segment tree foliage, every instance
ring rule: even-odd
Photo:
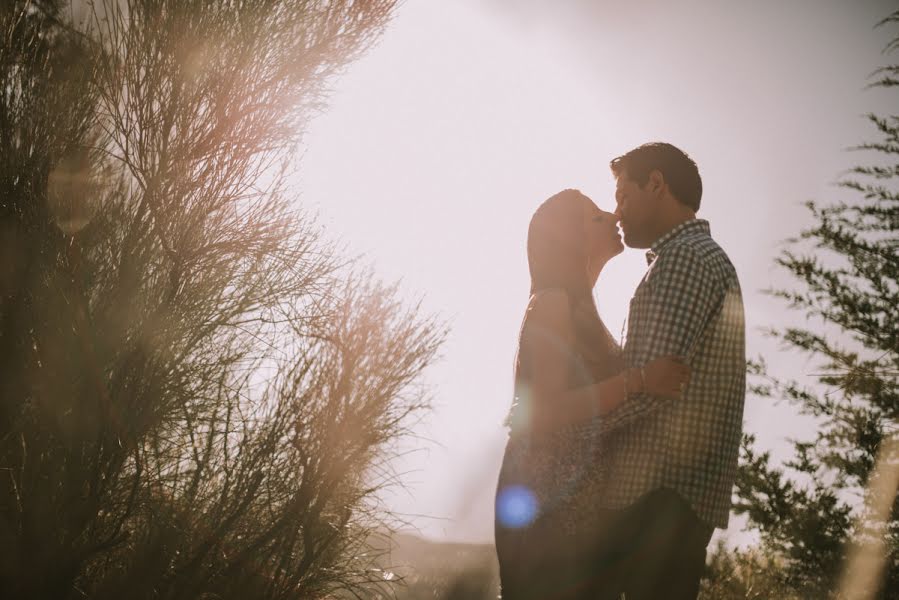
[[[899,598],[899,503],[895,496],[899,462],[899,244],[899,114],[886,117],[871,114],[867,117],[879,138],[856,148],[870,158],[870,163],[850,169],[838,184],[848,199],[824,205],[817,202],[807,203],[814,224],[799,235],[776,262],[799,283],[796,289],[775,289],[771,293],[807,316],[807,327],[798,325],[770,332],[788,347],[818,361],[817,385],[811,388],[768,375],[763,360],[750,365],[755,379],[753,390],[757,395],[785,399],[820,424],[814,439],[794,441],[794,458],[782,466],[772,466],[769,453],[755,450],[751,435],[745,441],[737,487],[737,512],[746,514],[750,525],[760,533],[762,554],[769,581],[778,580],[784,597],[870,597]],[[871,87],[894,88],[899,67],[891,64],[875,72]],[[895,12],[879,25],[888,27],[899,23],[899,12]],[[898,37],[887,46],[888,55],[899,48]]]
[[[14,0],[0,10],[0,269],[0,598],[309,598],[335,593],[358,594],[382,580],[369,547],[374,529],[385,517],[376,503],[376,490],[392,481],[387,452],[426,400],[418,375],[433,359],[443,335],[438,323],[397,301],[397,291],[343,260],[299,208],[286,183],[290,163],[304,124],[320,109],[328,81],[376,39],[394,10],[394,0],[107,0],[81,3],[58,0]]]

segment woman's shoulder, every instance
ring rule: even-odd
[[[530,297],[527,309],[528,316],[540,318],[550,318],[560,315],[570,317],[571,313],[571,305],[568,291],[563,288],[546,288],[533,292]]]
[[[572,330],[572,311],[568,292],[562,288],[547,288],[535,292],[531,295],[525,315],[525,322],[527,329],[531,327],[559,332],[567,332]]]

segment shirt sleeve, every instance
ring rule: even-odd
[[[708,261],[703,259],[693,247],[683,244],[668,249],[657,258],[643,284],[645,288],[635,302],[629,317],[629,331],[626,352],[629,367],[642,367],[657,357],[668,355],[683,356],[689,364],[708,323],[721,307],[724,295],[723,282],[716,276]],[[608,433],[655,411],[667,401],[647,394],[638,394],[627,398],[621,405],[607,415],[600,423],[600,433]],[[631,330],[636,336],[635,340],[631,335]]]

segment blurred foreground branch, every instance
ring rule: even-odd
[[[285,183],[294,150],[307,120],[320,109],[327,83],[379,36],[394,9],[394,1],[210,0],[105,0],[92,3],[15,0],[0,10],[0,265],[0,598],[311,598],[342,591],[357,594],[382,581],[369,546],[384,516],[373,502],[380,487],[391,484],[388,451],[426,401],[419,375],[434,357],[444,332],[434,320],[399,302],[397,290],[348,265],[298,208]]]

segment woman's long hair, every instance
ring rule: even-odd
[[[554,195],[542,203],[535,212],[530,222],[527,243],[527,254],[531,282],[530,291],[531,295],[546,289],[563,288],[572,300],[592,303],[591,283],[588,279],[586,245],[583,222],[585,205],[593,201],[577,190],[567,189]]]
[[[612,354],[616,354],[617,347],[598,315],[592,292],[592,283],[589,278],[587,267],[588,260],[584,224],[585,205],[593,202],[578,190],[566,189],[554,195],[542,203],[535,212],[530,222],[527,243],[527,254],[531,281],[530,292],[531,296],[544,290],[558,288],[565,290],[569,299],[575,335],[575,346],[580,359],[588,363],[605,362]],[[522,379],[520,347],[515,360],[515,378],[517,384]],[[583,366],[594,373],[594,365]],[[520,333],[524,334],[526,315]],[[602,366],[604,371],[613,366],[607,364]]]

